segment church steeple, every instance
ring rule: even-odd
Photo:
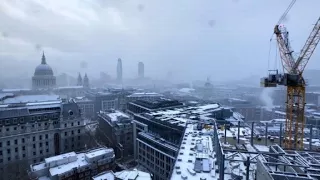
[[[83,79],[83,87],[88,88],[90,87],[89,80],[89,79],[86,73],[85,74],[85,75]]]
[[[83,84],[82,78],[80,73],[79,73],[77,81],[77,86],[82,86]]]
[[[41,64],[47,64],[46,61],[45,55],[43,50],[43,52]]]

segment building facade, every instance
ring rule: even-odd
[[[37,66],[35,70],[34,75],[32,78],[32,88],[35,89],[50,89],[55,87],[56,85],[56,77],[54,76],[52,68],[47,64],[45,54],[44,56],[44,52],[42,56],[41,64]]]
[[[132,119],[127,115],[122,112],[113,110],[109,110],[111,111],[101,111],[98,113],[99,131],[99,132],[103,137],[102,139],[104,140],[106,144],[114,149],[117,158],[125,158],[133,155],[133,132]]]
[[[18,168],[13,170],[12,167],[21,167],[18,165],[34,163],[38,162],[49,156],[55,155],[72,150],[80,150],[84,148],[83,137],[85,127],[84,126],[84,120],[81,116],[78,105],[73,101],[63,101],[57,98],[57,96],[34,95],[32,96],[21,96],[8,98],[5,102],[7,104],[0,104],[0,135],[0,178],[9,179],[15,179],[6,173],[8,167],[12,173],[13,172],[21,173],[21,169]],[[19,103],[24,99],[30,102]]]

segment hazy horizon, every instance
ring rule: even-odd
[[[221,1],[213,0],[193,1],[189,0],[159,1],[134,0],[130,1],[78,0],[35,0],[17,1],[5,0],[0,3],[0,20],[2,25],[0,29],[0,76],[5,77],[23,76],[31,77],[36,66],[40,63],[43,50],[46,55],[48,64],[52,67],[56,75],[66,73],[75,76],[80,72],[85,73],[92,77],[98,77],[101,72],[105,72],[115,78],[117,58],[121,58],[123,66],[123,78],[136,78],[138,74],[138,62],[143,62],[145,66],[145,76],[152,78],[164,79],[169,71],[175,78],[182,81],[204,80],[209,76],[212,81],[235,80],[252,76],[267,76],[268,64],[269,40],[272,34],[274,25],[292,0],[277,1],[273,0],[256,1],[252,0],[231,0]],[[315,13],[320,5],[320,1],[312,0],[308,1],[297,1],[289,13],[284,23],[290,32],[291,43],[295,52],[299,52],[318,17]],[[271,44],[271,56],[269,60],[269,69],[280,68],[280,58],[276,56],[276,49],[275,40]],[[306,69],[318,69],[319,65],[320,52],[317,47]]]

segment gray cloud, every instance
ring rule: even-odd
[[[168,0],[158,1],[136,0],[129,1],[123,0],[33,0],[19,1],[3,0],[0,4],[0,33],[0,62],[3,67],[10,61],[26,63],[34,65],[40,62],[41,50],[46,52],[49,64],[60,72],[76,73],[80,71],[88,71],[89,75],[99,75],[101,70],[115,76],[116,61],[120,56],[123,60],[124,76],[129,78],[137,76],[137,65],[139,61],[143,61],[146,67],[146,75],[158,78],[166,75],[171,70],[178,79],[204,79],[210,75],[212,80],[235,79],[255,74],[265,75],[267,71],[267,59],[269,47],[269,39],[274,26],[291,0],[236,0],[227,0],[223,1],[213,0],[203,0],[199,1],[187,0]],[[308,1],[298,1],[291,11],[285,22],[291,34],[292,45],[296,52],[300,50],[312,27],[312,23],[319,17],[317,13],[320,1],[316,0]],[[317,49],[309,65],[314,68],[320,65],[316,60],[320,53]],[[82,68],[81,62],[87,62],[87,68]],[[30,68],[27,72],[31,73],[34,69]],[[0,74],[6,73],[6,67]]]

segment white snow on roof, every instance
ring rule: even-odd
[[[14,96],[14,94],[12,93],[1,93],[0,91],[0,99],[4,98],[8,96]]]
[[[58,95],[20,95],[22,96],[17,96],[5,99],[1,102],[4,104],[21,103],[36,103],[50,101],[56,101],[60,99]]]
[[[150,180],[152,179],[150,174],[142,171],[139,171],[136,169],[132,170],[125,170],[120,172],[116,172],[115,175],[117,179],[126,180]]]
[[[178,90],[180,91],[178,92],[187,93],[191,93],[196,90],[192,88],[182,88]]]
[[[48,168],[49,168],[48,172],[46,174],[40,177],[47,177],[51,176],[51,177],[65,173],[74,169],[74,168],[78,168],[91,164],[90,162],[89,162],[91,158],[100,157],[105,154],[109,153],[112,151],[113,153],[113,148],[99,148],[85,153],[80,153],[76,154],[75,152],[71,152],[51,157],[45,159],[45,161],[41,163],[33,165],[31,165],[31,171],[34,172],[44,172],[42,171]],[[114,153],[112,157],[113,159],[114,157]]]
[[[111,121],[115,122],[116,120],[117,122],[119,117],[129,118],[129,116],[128,115],[124,113],[119,111],[116,111],[112,113],[108,113],[107,116],[109,116],[111,120]]]
[[[97,175],[91,178],[94,180],[114,180],[115,178],[115,177],[112,171],[106,171],[108,172],[104,172]]]
[[[185,132],[179,152],[176,160],[172,174],[171,179],[172,180],[187,179],[193,179],[198,180],[202,178],[205,179],[217,179],[219,175],[215,173],[216,167],[215,166],[214,151],[212,141],[212,135],[213,131],[212,127],[200,131],[196,130],[196,124],[188,124]]]
[[[64,87],[59,87],[55,89],[61,89],[59,90],[66,89],[81,89],[84,87],[82,86],[62,86]]]
[[[31,89],[3,89],[0,91],[5,92],[13,92],[26,91],[31,91]]]
[[[52,176],[53,176],[57,175],[62,174],[71,170],[74,168],[76,168],[84,166],[88,164],[88,163],[85,159],[85,153],[79,153],[81,154],[77,154],[77,160],[72,162],[68,163],[55,167],[49,169],[51,177]]]
[[[152,92],[144,92],[142,93],[134,93],[126,97],[140,97],[151,96],[155,96],[159,97],[164,96],[158,93]]]

